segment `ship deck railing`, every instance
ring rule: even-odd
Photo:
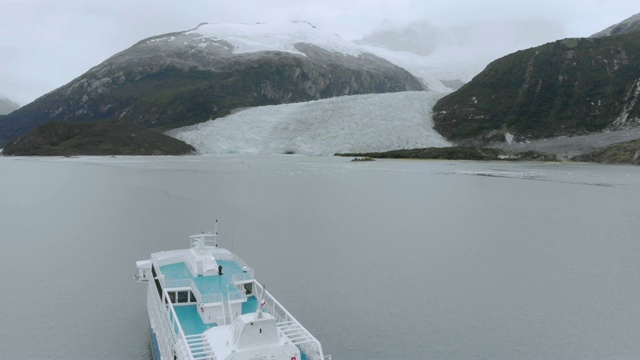
[[[200,244],[203,246],[211,246],[216,247],[217,245],[217,233],[200,233],[202,234],[198,234],[189,236],[190,240],[190,247],[194,247]]]
[[[230,282],[226,284],[226,289],[220,289],[216,292],[203,293],[198,285],[194,280],[194,277],[181,279],[168,279],[163,275],[160,279],[163,288],[170,291],[191,290],[195,296],[199,303],[205,304],[220,303],[226,300],[231,301],[245,299],[244,292],[240,291],[239,284],[255,281],[254,270],[250,268],[238,257],[234,253],[233,258],[225,261],[232,261],[236,263],[238,269],[242,269],[242,272],[238,272],[231,275]],[[159,271],[162,275],[162,270]]]
[[[189,281],[190,283],[191,289],[195,296],[198,301],[203,304],[215,303],[219,303],[223,302],[223,294],[221,293],[202,294],[197,286],[191,278]]]
[[[149,288],[148,295],[148,303],[150,307],[150,315],[152,323],[155,325],[156,335],[161,341],[158,342],[162,354],[175,354],[175,358],[179,360],[189,360],[197,358],[212,360],[216,359],[215,354],[211,348],[201,342],[194,343],[193,338],[187,338],[180,324],[179,319],[172,305],[163,305],[169,303],[169,295],[166,289],[162,289],[162,299],[157,292]],[[152,285],[155,289],[155,284],[151,282]]]
[[[264,310],[275,317],[279,331],[284,334],[305,354],[307,359],[314,360],[325,360],[320,342],[305,328],[258,282],[254,281],[254,285],[256,288],[256,296],[265,300]]]

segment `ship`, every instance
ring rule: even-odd
[[[231,251],[217,246],[217,221],[214,233],[201,233],[189,237],[189,248],[152,253],[150,259],[136,262],[135,281],[147,284],[147,306],[149,315],[151,352],[154,360],[328,360],[332,359],[330,355],[324,356],[320,342],[291,315],[255,278],[254,270]]]

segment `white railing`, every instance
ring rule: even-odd
[[[230,305],[228,301],[223,301],[222,308],[223,306],[223,310],[224,324],[227,325],[231,324],[232,318],[232,313],[230,307]]]
[[[223,300],[223,296],[221,293],[207,294],[203,294],[201,293],[193,280],[189,280],[190,282],[191,289],[195,296],[198,301],[198,302],[206,304],[211,303],[215,303],[222,302]]]
[[[254,278],[253,270],[249,271],[251,272],[246,272],[234,274],[232,276],[232,281],[235,285],[236,284],[240,282],[248,282],[255,279]]]
[[[196,360],[216,360],[217,358],[210,343],[209,343],[207,337],[201,334],[186,336],[187,341],[190,350]]]
[[[184,289],[191,288],[192,286],[192,280],[190,279],[168,280],[164,280],[163,278],[163,284],[162,284],[164,289]]]
[[[246,263],[239,257],[235,254],[233,254],[232,259],[234,261],[243,269],[247,269],[246,270],[245,274],[250,274],[252,280],[254,275],[254,270]]]
[[[214,248],[217,244],[217,234],[211,233],[204,233],[200,234],[192,235],[190,237],[190,246],[193,247],[200,245],[201,246],[214,246]]]
[[[187,342],[184,334],[172,305],[164,303],[168,300],[168,294],[166,290],[162,289],[162,299],[158,296],[158,292],[154,282],[150,282],[148,293],[148,304],[150,319],[155,330],[159,348],[163,358],[170,358],[175,355],[180,360],[188,360],[194,358],[187,347]]]
[[[308,340],[308,342],[296,344],[306,355],[308,359],[315,360],[323,360],[324,358],[320,342],[289,313],[277,300],[256,281],[253,282],[256,289],[256,298],[260,299],[264,297],[265,303],[264,310],[273,315],[278,323],[282,323],[295,324],[296,328],[300,330]]]
[[[232,290],[228,292],[228,299],[229,301],[240,300],[244,299],[244,297],[241,291],[237,290]]]

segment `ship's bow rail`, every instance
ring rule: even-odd
[[[254,281],[256,288],[256,294],[265,301],[264,310],[274,316],[277,322],[277,326],[281,333],[287,336],[291,341],[295,345],[304,353],[307,359],[314,360],[325,360],[320,342],[305,328],[260,284],[256,281]],[[327,358],[330,359],[329,355]]]

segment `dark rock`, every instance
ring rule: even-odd
[[[599,150],[586,154],[579,155],[572,158],[573,161],[592,162],[611,164],[627,164],[640,165],[640,140],[631,141],[615,144]]]
[[[67,122],[57,121],[42,125],[7,145],[2,152],[4,156],[64,156],[87,155],[181,155],[194,153],[195,149],[181,141],[138,125],[120,122],[102,122],[75,124]]]

